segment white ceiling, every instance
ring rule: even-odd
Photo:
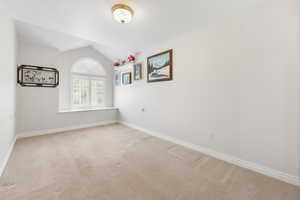
[[[90,42],[86,40],[67,34],[49,30],[33,25],[18,21],[16,21],[16,27],[18,38],[19,40],[23,41],[52,47],[57,49],[61,51],[65,51],[90,45]]]
[[[104,55],[108,58],[113,59],[116,57],[122,57],[122,52],[117,49],[113,49],[108,46],[101,45],[95,42],[84,39],[68,34],[47,29],[37,26],[19,21],[16,21],[16,28],[19,41],[35,44],[47,46],[58,49],[60,51],[66,51],[79,48],[84,47],[90,46]]]
[[[267,1],[265,0],[227,0],[225,1],[215,0],[130,0],[126,1],[116,0],[0,0],[0,1],[12,14],[15,19],[44,28],[45,31],[38,30],[37,26],[30,29],[27,25],[17,22],[18,30],[24,37],[37,38],[43,42],[50,42],[56,41],[57,48],[62,49],[67,49],[92,43],[97,43],[97,49],[112,59],[126,56],[130,53],[140,52],[169,38],[195,28],[205,27],[208,23],[212,23],[226,12],[229,12],[258,1]],[[114,21],[111,14],[111,7],[116,3],[124,2],[131,6],[135,12],[134,20],[129,24],[120,24]],[[51,30],[61,34],[46,34],[45,30]],[[67,35],[73,35],[69,39],[66,39]]]

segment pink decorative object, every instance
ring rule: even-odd
[[[135,57],[131,55],[128,56],[128,61],[131,62],[135,61]]]

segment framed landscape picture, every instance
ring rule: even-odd
[[[128,73],[123,73],[122,76],[122,85],[128,85],[132,83],[131,72],[126,72]]]
[[[173,56],[173,51],[172,49],[149,57],[147,59],[147,81],[150,82],[167,81],[172,80],[173,76],[172,74]]]
[[[134,80],[141,80],[142,78],[142,64],[141,63],[139,64],[135,64],[134,67]]]
[[[22,65],[18,67],[17,78],[19,84],[24,87],[57,87],[59,83],[59,73],[57,69],[53,68],[36,66],[28,65]]]

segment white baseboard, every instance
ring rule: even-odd
[[[76,130],[81,129],[94,127],[98,126],[102,126],[116,123],[118,122],[114,120],[112,121],[106,121],[95,123],[81,125],[66,127],[62,128],[50,129],[36,130],[34,131],[24,132],[17,134],[17,138],[19,139],[21,138],[25,138],[29,137],[45,135],[50,134],[58,133],[68,131]]]
[[[154,132],[150,130],[142,128],[133,124],[122,121],[119,121],[119,123],[134,129],[139,130],[147,134],[166,140],[174,143],[194,150],[211,156],[216,158],[230,163],[262,174],[273,178],[278,179],[287,183],[295,185],[300,187],[300,177],[295,176],[267,167],[264,166],[256,163],[247,161],[227,154],[215,151],[214,150],[187,142],[168,136],[164,135],[160,133]]]
[[[1,161],[0,159],[0,177],[1,177],[3,173],[8,161],[11,154],[14,146],[16,142],[17,137],[15,136],[8,149],[7,152],[4,152],[3,160]]]

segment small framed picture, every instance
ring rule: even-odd
[[[172,74],[173,66],[173,51],[172,49],[149,57],[147,59],[147,78],[148,82],[168,81],[169,81],[173,79],[173,72]]]
[[[115,85],[118,86],[121,84],[121,73],[119,72],[115,72]]]
[[[131,79],[132,73],[130,72],[126,72],[128,73],[123,73],[122,76],[122,85],[128,85],[132,83],[132,77]]]
[[[134,80],[141,80],[142,78],[142,63],[138,63],[140,64],[135,64],[134,67]]]

